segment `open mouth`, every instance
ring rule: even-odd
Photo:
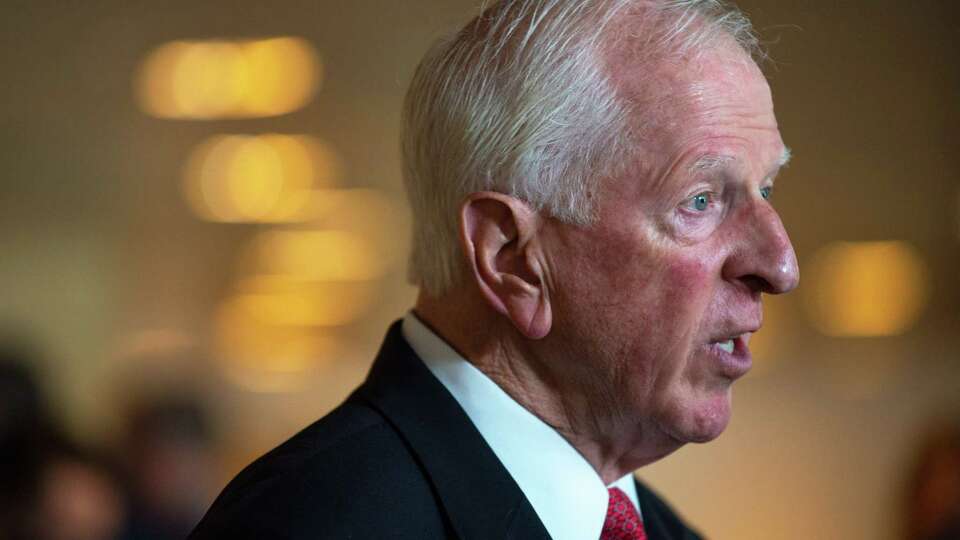
[[[719,364],[722,373],[731,379],[735,379],[745,374],[750,368],[752,364],[752,358],[747,344],[752,333],[748,332],[731,337],[717,339],[710,342],[709,347]]]
[[[746,350],[750,334],[746,333],[731,337],[718,339],[711,342],[710,345],[728,354],[734,354]]]
[[[753,332],[748,330],[737,334],[715,338],[708,344],[717,351],[731,355],[741,356],[749,353],[748,343]]]
[[[732,338],[725,341],[716,342],[716,345],[722,350],[730,354],[734,353],[735,345],[735,340],[736,339]]]

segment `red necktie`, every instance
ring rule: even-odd
[[[609,488],[609,502],[606,517],[601,534],[600,540],[648,540],[637,511],[629,497],[619,488]]]

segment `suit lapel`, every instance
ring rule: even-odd
[[[642,514],[644,529],[647,535],[648,540],[670,540],[672,537],[668,531],[661,515],[657,510],[657,506],[652,498],[650,492],[634,477],[639,504]]]
[[[457,536],[464,540],[482,540],[497,538],[549,539],[549,535],[525,496],[456,401],[420,360],[402,337],[399,320],[390,329],[366,382],[357,390],[356,397],[365,401],[380,412],[397,431],[417,458],[434,488]]]
[[[634,478],[645,531],[649,540],[699,540],[699,536],[685,526],[659,498],[648,488],[636,478]]]

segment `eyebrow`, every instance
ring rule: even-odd
[[[726,164],[735,160],[734,156],[714,154],[704,154],[697,159],[690,167],[690,171],[703,171],[718,168]]]
[[[691,171],[703,171],[718,168],[737,159],[733,156],[716,154],[704,154],[695,161],[690,168]],[[787,166],[791,159],[792,155],[792,151],[788,147],[784,147],[782,151],[775,170]]]
[[[779,162],[779,167],[784,167],[788,165],[790,161],[792,156],[792,150],[788,147],[784,146]]]

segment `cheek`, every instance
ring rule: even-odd
[[[700,365],[694,360],[696,349],[705,340],[701,328],[713,302],[715,289],[714,268],[710,261],[699,257],[675,257],[661,259],[662,266],[656,281],[651,283],[651,296],[657,299],[648,304],[649,311],[647,319],[651,322],[643,339],[646,355],[652,359],[650,368],[651,382],[657,394],[664,398],[675,399],[674,394],[679,386],[696,386],[702,375]]]
[[[682,310],[700,295],[708,285],[707,272],[707,265],[701,260],[694,258],[686,258],[677,257],[665,260],[665,265],[658,285],[664,293],[664,301]]]
[[[710,262],[698,257],[665,257],[660,259],[661,267],[656,275],[656,279],[650,283],[650,296],[657,299],[649,305],[657,322],[656,331],[663,335],[672,335],[677,338],[678,343],[687,343],[690,339],[683,339],[683,335],[690,337],[698,328],[702,317],[713,297],[715,285]]]
[[[572,317],[571,323],[579,327],[577,334],[590,336],[594,346],[600,345],[611,356],[619,357],[647,376],[657,371],[678,369],[678,359],[689,354],[691,341],[696,336],[700,321],[714,291],[715,255],[708,251],[671,245],[656,241],[649,234],[637,235],[624,234],[630,227],[607,236],[578,242],[578,249],[567,249],[559,279],[565,286],[559,290],[559,305],[565,313],[556,313],[560,318]]]
[[[658,356],[677,353],[676,348],[687,346],[714,292],[716,268],[715,255],[706,250],[664,245],[648,237],[639,238],[625,236],[587,244],[570,266],[569,282],[574,281],[581,307],[588,305],[609,332],[624,331],[624,343],[639,339],[641,347]]]

